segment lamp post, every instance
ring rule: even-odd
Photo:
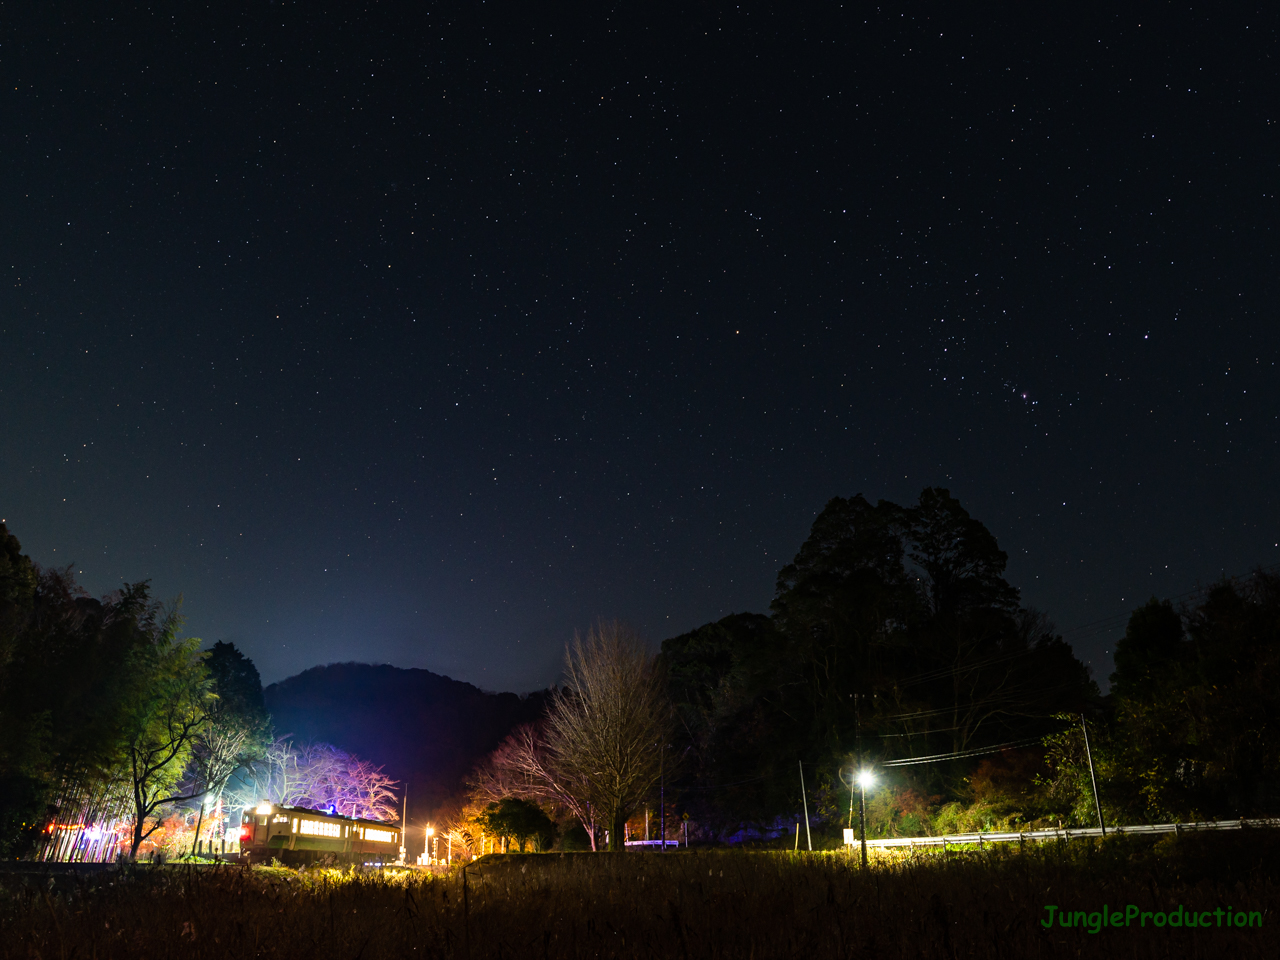
[[[848,830],[852,835],[854,807],[858,777],[856,768],[851,768],[850,771],[851,776],[848,782],[851,790]],[[843,780],[843,773],[840,778]]]
[[[870,770],[865,769],[858,774],[858,781],[860,789],[860,799],[859,822],[861,853],[861,864],[863,869],[867,869],[868,863],[865,830],[865,789],[874,782],[874,776]]]
[[[429,866],[431,862],[430,851],[431,838],[435,832],[433,827],[427,826],[425,829],[424,864]]]

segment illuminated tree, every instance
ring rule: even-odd
[[[537,803],[510,795],[499,801],[490,802],[476,818],[477,823],[489,834],[503,840],[514,839],[523,854],[528,841],[533,841],[534,852],[539,852],[549,848],[554,841],[556,830],[555,824]]]
[[[140,625],[151,635],[151,642],[133,653],[133,676],[144,683],[129,713],[124,730],[125,776],[132,800],[133,822],[130,856],[135,858],[140,844],[161,825],[159,811],[171,804],[191,800],[205,791],[200,787],[179,786],[197,738],[207,731],[212,693],[197,638],[178,638],[181,621],[176,608],[166,612],[153,605]]]
[[[594,809],[590,801],[590,784],[573,778],[573,771],[561,769],[550,757],[544,733],[539,727],[525,724],[516,729],[475,772],[470,782],[472,798],[482,803],[499,801],[511,796],[519,796],[548,806],[559,814],[567,813],[579,821],[588,835],[592,849],[596,849]]]
[[[202,798],[193,840],[192,853],[196,852],[206,809],[217,804],[227,784],[236,771],[263,754],[269,734],[269,718],[266,712],[259,675],[255,665],[230,643],[217,642],[205,656],[205,665],[211,679],[213,696],[207,710],[208,722],[195,738],[187,780],[188,791]]]
[[[387,821],[395,820],[399,815],[398,799],[395,789],[399,782],[384,774],[383,769],[326,743],[308,743],[297,745],[287,738],[280,738],[268,746],[260,759],[249,765],[248,774],[228,790],[231,801],[249,807],[264,799],[281,805],[323,810],[332,809],[341,815]]]

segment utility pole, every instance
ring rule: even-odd
[[[402,821],[400,853],[400,861],[407,864],[407,845],[408,841],[407,832],[407,782],[403,798],[402,817]]]
[[[850,783],[851,791],[849,817],[849,828],[851,832],[853,828],[854,801],[855,797],[854,787],[857,783],[859,771],[855,767],[851,769],[851,776]]]
[[[1092,759],[1087,729],[1083,712],[1080,716],[1087,758],[1089,766],[1096,809],[1099,825],[1103,836],[1105,836],[1106,830],[1101,807],[1094,766]]]
[[[855,702],[855,726],[856,748],[856,766],[860,774],[863,763],[860,724],[860,695],[856,693],[852,695]]]
[[[860,798],[859,827],[860,831],[861,859],[861,866],[864,871],[868,868],[868,860],[865,829],[866,816],[865,811],[865,788],[869,775],[864,771],[860,771],[859,776]]]
[[[809,851],[812,852],[812,847],[809,817],[807,810],[807,798],[805,792],[803,773],[803,763],[801,760],[799,763],[802,792],[802,802],[804,810],[806,834],[807,846]],[[798,824],[797,826],[797,847],[798,845]]]
[[[665,852],[666,835],[665,832],[665,776],[664,769],[665,747],[665,742],[661,745],[660,754],[660,832],[661,844],[660,851]]]
[[[852,695],[855,703],[855,727],[857,760],[855,774],[859,788],[859,832],[861,860],[861,865],[864,870],[868,868],[868,860],[866,840],[865,788],[872,778],[865,766],[865,760],[862,750],[860,716],[861,702],[866,699],[866,695],[856,693]],[[851,811],[850,818],[852,821],[852,792],[851,795]]]

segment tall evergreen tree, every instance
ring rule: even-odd
[[[1007,558],[992,533],[943,488],[927,488],[909,508],[884,500],[872,504],[861,495],[829,501],[793,561],[780,571],[770,618],[739,614],[665,642],[663,656],[687,748],[700,759],[686,774],[705,808],[719,808],[726,830],[737,820],[765,821],[799,804],[796,760],[811,764],[818,778],[834,784],[837,770],[862,760],[935,756],[1035,736],[1057,725],[1048,715],[1074,707],[1096,692],[1085,669],[1042,614],[1020,607],[1018,591],[1004,579]],[[973,761],[912,769],[908,777],[929,780],[930,792],[956,788]]]

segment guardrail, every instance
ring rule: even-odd
[[[680,840],[668,840],[654,839],[652,840],[633,840],[624,841],[624,847],[653,848],[663,849],[666,848],[680,848]]]
[[[880,839],[867,841],[868,848],[923,847],[957,844],[974,844],[1052,840],[1102,836],[1105,832],[1100,828],[1061,828],[1063,829],[1019,832],[990,832],[940,836]],[[1105,833],[1159,834],[1212,830],[1231,830],[1280,827],[1280,818],[1201,822],[1118,826],[1106,828]]]

